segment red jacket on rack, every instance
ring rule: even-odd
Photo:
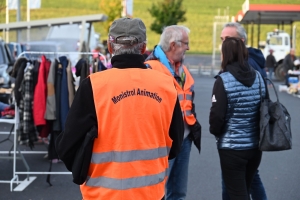
[[[41,63],[39,68],[38,77],[37,83],[34,90],[33,109],[33,113],[34,123],[36,126],[40,125],[44,125],[46,124],[45,115],[46,108],[47,90],[47,78],[48,76],[51,63],[43,54],[41,57]]]

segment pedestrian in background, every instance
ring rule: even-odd
[[[273,54],[274,51],[271,49],[269,50],[270,54],[267,56],[266,61],[266,67],[268,70],[269,79],[272,80],[274,69],[276,65],[276,60]]]
[[[222,71],[217,77],[213,88],[212,97],[212,105],[209,118],[210,127],[210,131],[216,138],[216,139],[223,179],[229,196],[231,200],[243,200],[250,199],[250,189],[252,181],[257,170],[261,160],[262,152],[258,149],[259,139],[259,127],[260,91],[260,84],[261,86],[262,94],[265,95],[265,85],[263,79],[260,74],[247,63],[248,53],[246,47],[240,38],[226,37],[222,45],[222,64],[221,62]]]
[[[147,59],[146,64],[151,68],[162,72],[173,78],[175,87],[177,91],[180,103],[184,121],[184,138],[181,151],[177,157],[169,161],[168,179],[166,186],[166,194],[165,199],[170,200],[168,199],[184,200],[187,194],[188,170],[192,140],[200,152],[201,126],[196,117],[194,99],[195,94],[194,91],[194,80],[187,68],[183,65],[183,61],[185,53],[189,48],[189,37],[188,35],[190,31],[186,26],[172,25],[165,28],[160,38],[159,44],[154,49]]]
[[[222,42],[228,37],[233,37],[240,38],[246,45],[247,41],[247,35],[245,30],[241,24],[235,22],[231,22],[225,24],[221,33],[221,38]],[[261,51],[261,50],[250,47],[247,48],[248,54],[248,64],[260,73],[262,77],[267,77],[265,69],[264,70],[265,64],[265,59]],[[267,200],[266,192],[260,177],[259,175],[259,171],[257,169],[257,171],[254,178],[253,183],[251,186],[251,198],[254,199],[263,200]],[[222,194],[223,200],[228,200],[229,198],[222,178]]]
[[[57,153],[64,162],[68,169],[72,169],[74,155],[84,139],[87,132],[93,127],[98,127],[98,136],[94,141],[92,156],[86,181],[80,187],[83,199],[117,199],[129,199],[160,200],[165,194],[164,188],[167,177],[168,159],[173,159],[180,151],[183,138],[183,121],[179,102],[172,78],[160,72],[149,69],[145,66],[143,54],[146,47],[146,27],[140,19],[121,18],[114,21],[109,29],[108,48],[112,56],[112,69],[92,74],[81,83],[71,107],[65,125],[65,129],[60,135],[56,142]]]
[[[289,86],[289,82],[288,80],[289,76],[288,72],[289,70],[293,70],[297,67],[294,65],[294,61],[298,58],[295,55],[295,50],[293,47],[291,50],[290,48],[290,53],[286,55],[283,61],[283,65],[285,70],[285,81],[287,86]]]

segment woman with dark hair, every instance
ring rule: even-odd
[[[212,106],[210,110],[210,116],[209,121],[211,134],[215,135],[220,161],[223,179],[231,200],[246,200],[250,199],[249,195],[249,191],[252,180],[255,173],[260,164],[262,153],[258,148],[259,138],[259,119],[260,97],[260,84],[261,86],[261,92],[264,98],[266,92],[265,85],[261,75],[252,68],[247,62],[248,52],[242,40],[238,38],[226,38],[222,45],[222,68],[221,72],[216,78],[212,94]]]

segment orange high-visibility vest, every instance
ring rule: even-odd
[[[168,165],[168,156],[172,141],[169,135],[169,130],[177,97],[177,92],[173,85],[173,80],[168,76],[154,70],[133,68],[123,69],[112,68],[112,69],[92,74],[90,76],[98,123],[98,137],[94,142],[92,158],[86,182],[80,186],[81,192],[85,200],[91,199],[128,200],[136,199],[149,200],[160,200],[164,195],[164,191]]]
[[[193,101],[192,97],[192,93],[194,89],[194,80],[192,76],[186,67],[183,64],[183,69],[185,73],[186,76],[185,81],[183,88],[181,87],[171,73],[167,68],[167,67],[157,60],[149,60],[144,63],[149,64],[152,69],[160,71],[172,77],[173,77],[173,81],[175,86],[178,93],[178,98],[180,102],[181,109],[183,113],[183,117],[187,124],[192,125],[196,124],[196,119],[193,113],[192,112],[192,105]]]

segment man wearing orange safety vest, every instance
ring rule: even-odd
[[[190,155],[192,140],[200,153],[201,129],[201,124],[196,120],[195,106],[193,102],[194,98],[194,80],[187,68],[182,63],[186,50],[189,50],[189,39],[188,35],[190,31],[186,26],[173,25],[165,28],[161,36],[159,44],[155,48],[151,55],[147,58],[145,63],[148,67],[161,72],[173,78],[174,84],[177,91],[183,116],[185,130],[184,131],[184,140],[180,154],[175,158],[169,161],[168,180],[166,186],[166,194],[165,199],[172,199],[181,200],[185,198],[187,193],[188,171],[188,167]]]
[[[68,169],[72,172],[77,165],[73,163],[76,156],[76,151],[81,145],[87,134],[92,127],[97,126],[98,134],[94,140],[93,147],[86,180],[80,187],[83,199],[87,200],[91,199],[128,200],[136,199],[149,200],[160,200],[164,196],[168,165],[168,159],[173,159],[179,154],[183,139],[184,127],[180,105],[175,87],[171,77],[155,70],[150,69],[145,65],[143,56],[146,46],[146,27],[140,19],[121,18],[114,21],[109,29],[108,48],[112,56],[112,69],[92,74],[82,82],[77,92],[71,107],[66,121],[65,128],[56,141],[56,147],[58,154]]]

